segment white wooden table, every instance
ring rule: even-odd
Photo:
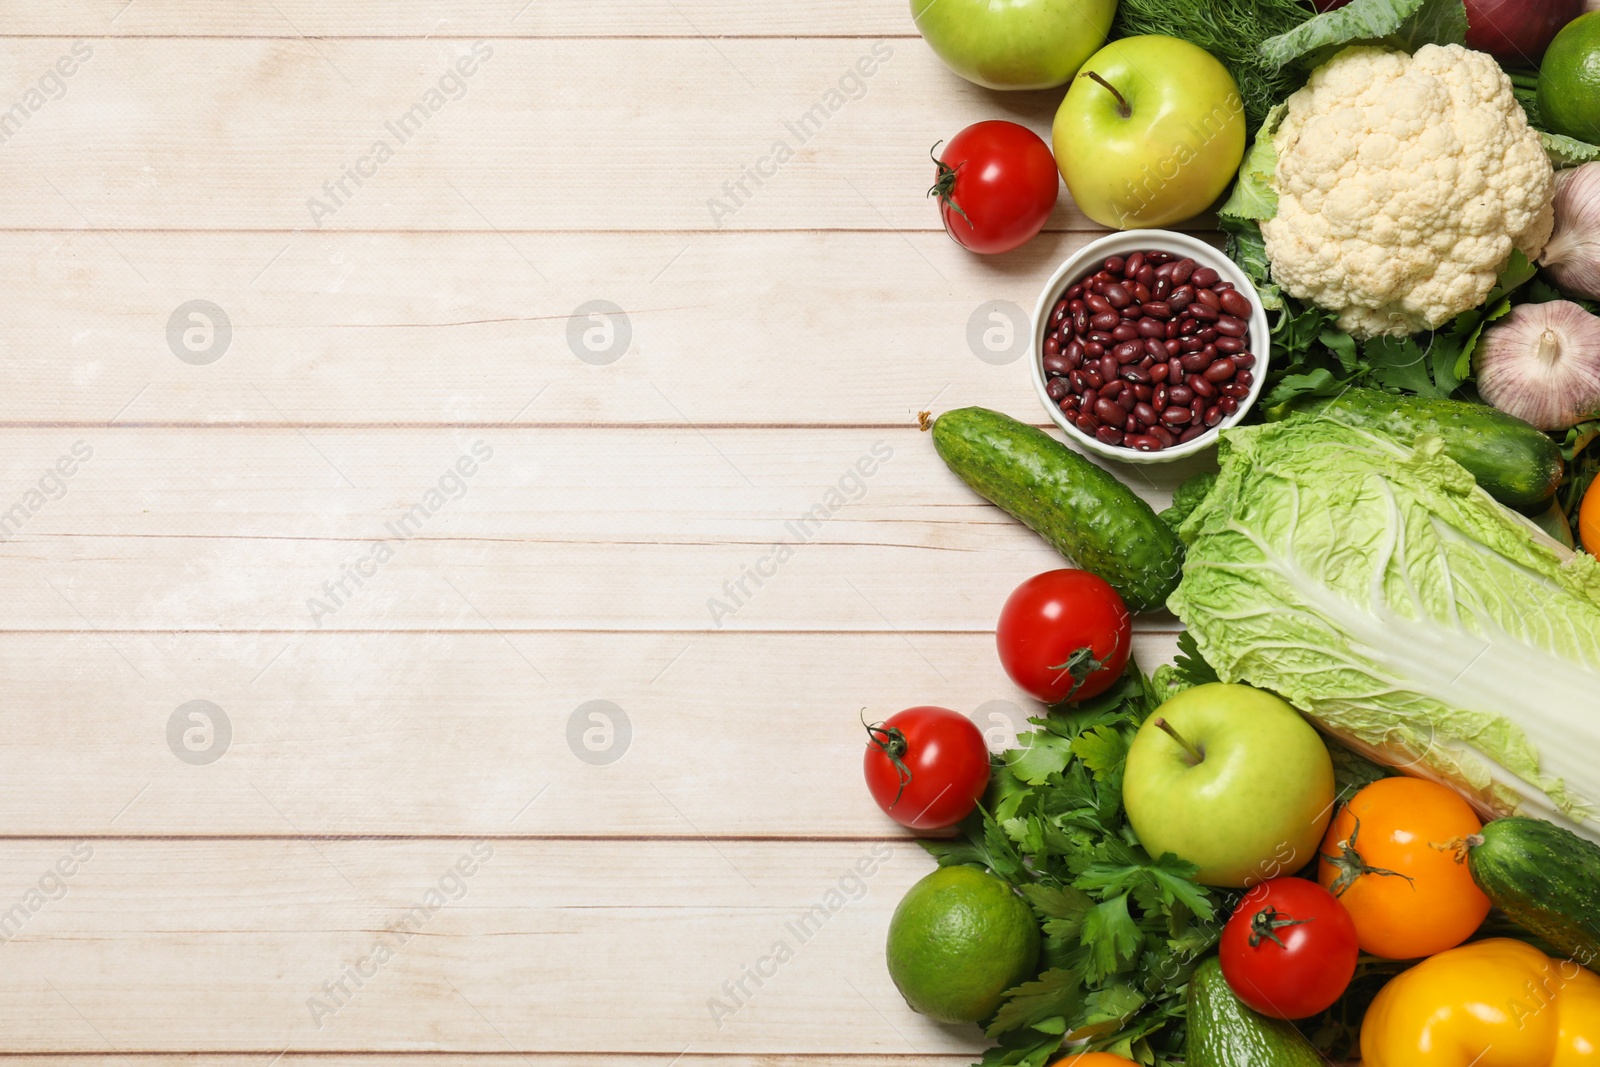
[[[917,411],[978,403],[1042,421],[1021,354],[968,344],[992,301],[1027,310],[1052,266],[1094,234],[1065,196],[1046,234],[1016,254],[980,261],[948,242],[928,201],[929,146],[981,117],[1012,117],[1045,132],[1059,92],[993,95],[958,80],[920,43],[902,0],[462,0],[448,5],[412,0],[6,0],[1,4],[0,419],[0,668],[6,681],[0,779],[0,1050],[51,1064],[578,1064],[963,1063],[985,1045],[977,1029],[939,1027],[905,1008],[881,960],[888,914],[932,860],[873,807],[861,781],[859,715],[936,702],[971,713],[999,745],[1031,711],[993,656],[991,626],[1009,589],[1059,558],[949,476],[914,423]],[[1171,649],[1170,625],[1143,631],[1137,651],[1151,666]],[[1162,502],[1176,479],[1123,473]]]

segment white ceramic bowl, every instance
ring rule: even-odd
[[[1037,395],[1055,423],[1082,449],[1105,458],[1125,463],[1152,464],[1170,462],[1202,451],[1216,444],[1218,432],[1238,423],[1256,403],[1266,378],[1270,330],[1259,296],[1248,276],[1221,251],[1185,233],[1154,229],[1113,233],[1090,243],[1064,262],[1045,285],[1034,311],[1031,368]],[[1048,319],[1062,293],[1083,277],[1096,272],[1106,259],[1146,250],[1161,250],[1194,259],[1197,264],[1214,269],[1252,302],[1253,311],[1249,321],[1249,349],[1256,358],[1249,395],[1240,402],[1238,411],[1194,440],[1155,452],[1141,452],[1119,446],[1110,446],[1083,432],[1070,422],[1046,391],[1047,378],[1042,366],[1043,345]]]

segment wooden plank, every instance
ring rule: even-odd
[[[872,805],[861,782],[862,715],[876,720],[919,702],[953,707],[974,718],[993,748],[1007,748],[1041,709],[1003,676],[990,634],[637,634],[311,634],[0,635],[0,671],[8,681],[7,743],[0,747],[0,836],[45,834],[634,836],[883,837],[900,831]],[[1134,657],[1147,672],[1172,657],[1172,634],[1137,634]]]
[[[0,334],[11,387],[0,393],[0,421],[41,423],[264,422],[268,424],[533,423],[909,424],[928,403],[988,405],[1043,420],[1027,370],[1028,321],[1043,278],[1093,235],[1047,233],[1009,258],[1006,270],[957,248],[942,234],[552,234],[537,238],[546,282],[499,237],[468,234],[117,234],[0,233],[0,284],[12,297]],[[593,300],[608,300],[622,313],[592,318],[578,310]],[[179,310],[199,298],[217,306],[194,320]]]
[[[678,428],[360,431],[224,430],[5,431],[0,494],[0,594],[12,629],[359,631],[521,629],[683,630],[988,630],[1006,593],[1026,576],[1063,564],[1046,543],[971,492],[939,460],[927,435],[912,427],[896,430],[721,430]],[[1119,473],[1162,507],[1180,478],[1212,461],[1206,456],[1159,468],[1120,467]]]
[[[584,3],[529,3],[525,0],[459,0],[446,10],[422,0],[338,0],[318,4],[315,0],[277,0],[271,5],[220,5],[199,0],[171,0],[158,4],[131,4],[126,0],[41,0],[35,3],[8,0],[0,5],[6,35],[163,36],[377,36],[434,37],[591,36],[614,37],[649,36],[692,37],[734,35],[781,36],[861,36],[916,35],[915,27],[903,0],[813,0],[758,6],[722,0],[590,0]]]
[[[649,40],[208,40],[158,38],[77,43],[43,38],[17,40],[9,50],[14,70],[51,78],[62,56],[79,65],[59,95],[5,129],[0,175],[9,195],[8,228],[363,230],[472,230],[486,246],[510,239],[530,263],[557,270],[536,239],[508,237],[518,231],[854,229],[938,231],[937,213],[924,195],[932,176],[928,146],[979,119],[1007,117],[1047,133],[1060,92],[996,95],[956,79],[920,41],[809,39]],[[1092,229],[1064,195],[1051,224],[1058,229]],[[25,98],[33,77],[25,73],[14,91]],[[928,120],[929,96],[939,99],[938,117]]]
[[[297,1051],[732,1053],[948,1054],[979,1051],[985,1044],[976,1027],[941,1027],[906,1009],[888,977],[881,948],[889,915],[905,889],[933,866],[913,842],[762,843],[427,841],[37,841],[0,843],[9,931],[0,990],[10,1051],[110,1052]],[[743,976],[746,967],[765,972],[760,986]]]

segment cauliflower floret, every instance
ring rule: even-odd
[[[1276,134],[1278,213],[1261,224],[1274,279],[1293,296],[1340,313],[1339,326],[1358,338],[1436,328],[1485,300],[1515,248],[1535,259],[1553,231],[1553,169],[1506,76],[1491,56],[1455,45],[1425,45],[1413,55],[1372,47],[1347,48],[1314,73],[1306,86],[1292,96]]]

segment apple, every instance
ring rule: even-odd
[[[914,22],[933,52],[955,73],[986,88],[1023,90],[1051,88],[1066,84],[1089,56],[1104,44],[1117,5],[1116,0],[910,0]]]
[[[1246,140],[1244,104],[1233,77],[1222,63],[1198,46],[1170,36],[1148,35],[1121,39],[1106,46],[1085,62],[1061,103],[1053,124],[1054,157],[1073,197],[1084,214],[1100,224],[1120,229],[1158,227],[1192,218],[1212,205],[1232,181],[1242,161]]]
[[[1169,852],[1200,867],[1198,881],[1217,887],[1241,888],[1298,870],[1314,858],[1335,806],[1335,781],[1330,754],[1315,729],[1281,698],[1246,685],[1213,683],[1187,689],[1167,701],[1142,725],[1129,749],[1122,796],[1128,820],[1147,852],[1156,857]]]

